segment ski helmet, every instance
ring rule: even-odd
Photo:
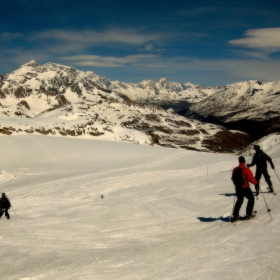
[[[260,151],[261,149],[259,145],[254,145],[254,149],[257,151]]]

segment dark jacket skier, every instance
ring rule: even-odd
[[[10,220],[10,214],[9,216],[8,210],[10,209],[11,205],[11,204],[8,198],[5,194],[6,193],[2,193],[2,196],[0,200],[0,208],[1,206],[0,214],[0,218],[2,217],[4,213],[8,220],[9,218]]]
[[[254,156],[253,155],[252,163],[247,165],[249,167],[256,165],[256,167],[255,178],[258,182],[255,186],[256,191],[256,195],[259,195],[259,187],[260,189],[259,183],[260,180],[262,175],[264,175],[265,180],[267,183],[270,190],[270,192],[274,192],[271,180],[267,170],[267,160],[270,164],[272,169],[274,169],[274,165],[271,158],[265,153],[262,151],[259,145],[254,145],[254,148],[256,152]]]
[[[234,209],[231,220],[232,223],[238,219],[239,219],[239,212],[242,205],[245,197],[248,199],[246,210],[246,215],[243,219],[248,219],[254,216],[253,214],[254,202],[254,197],[249,183],[256,184],[257,184],[257,182],[253,176],[253,174],[250,169],[246,167],[245,160],[244,156],[240,156],[239,159],[239,166],[233,169],[232,176],[232,180],[233,182],[234,173],[238,170],[236,169],[241,168],[242,172],[242,176],[244,180],[244,184],[240,187],[236,187],[236,192],[237,200],[235,204]]]

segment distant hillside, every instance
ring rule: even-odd
[[[173,113],[172,110],[165,110],[156,104],[147,104],[132,100],[130,95],[125,91],[115,90],[111,86],[104,88],[105,83],[100,83],[92,72],[82,72],[70,67],[49,63],[39,66],[35,61],[31,61],[9,74],[1,75],[0,100],[0,114],[1,122],[0,133],[8,135],[22,133],[34,133],[57,136],[66,136],[90,138],[95,137],[102,139],[130,142],[206,151],[235,152],[247,146],[251,140],[249,135],[243,133],[227,131],[224,127],[189,119]],[[161,80],[162,88],[167,88],[167,80]],[[173,83],[177,86],[178,95],[180,85]],[[147,87],[154,83],[146,82]],[[154,86],[160,86],[155,81]],[[143,97],[146,91],[142,89]],[[192,85],[187,85],[192,89]]]
[[[189,111],[186,112],[185,116],[195,118],[201,120],[223,125],[230,129],[238,129],[249,133],[257,139],[274,132],[279,132],[280,128],[280,81],[276,82],[247,81],[216,88],[215,93],[201,101],[189,107]]]

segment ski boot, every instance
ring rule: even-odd
[[[232,216],[230,220],[231,223],[233,223],[239,220],[240,220],[240,216],[236,217]]]
[[[274,186],[270,185],[269,185],[268,189],[269,187],[269,192],[273,192],[272,193],[274,192],[273,187]]]
[[[244,215],[246,216],[242,217],[242,220],[247,220],[255,218],[256,214],[254,213],[250,214],[252,215]]]

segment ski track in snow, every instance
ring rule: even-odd
[[[1,189],[7,193],[14,208],[10,210],[11,220],[1,219],[2,230],[0,236],[2,244],[0,272],[4,279],[58,279],[62,280],[75,279],[252,279],[280,279],[279,240],[280,203],[278,195],[263,193],[267,203],[272,210],[270,218],[261,194],[255,204],[255,208],[258,212],[256,219],[236,225],[218,220],[219,216],[231,213],[233,200],[233,186],[230,180],[232,170],[237,164],[237,156],[200,153],[162,148],[156,148],[127,144],[74,140],[32,136],[0,136],[1,169],[0,182]],[[273,158],[277,173],[280,165],[280,152],[275,151]],[[197,217],[213,217],[214,222],[200,222]],[[117,151],[118,160],[114,164],[114,158],[106,157]],[[277,178],[270,169],[272,181],[277,185]],[[265,187],[263,178],[261,184],[263,191]],[[245,211],[246,199],[241,211]]]

